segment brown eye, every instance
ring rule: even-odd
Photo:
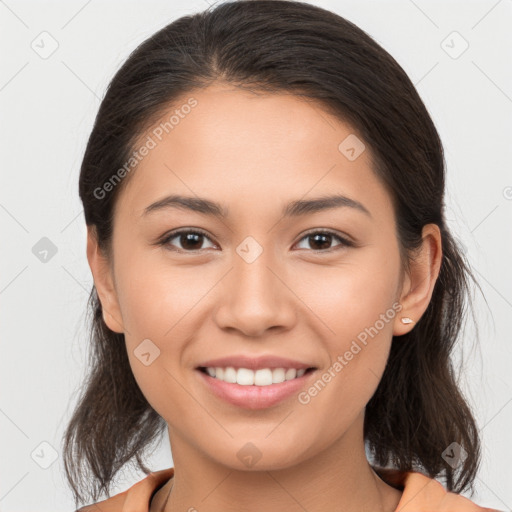
[[[168,246],[172,249],[185,252],[191,252],[203,249],[204,240],[211,240],[206,234],[201,231],[193,230],[180,230],[169,234],[160,241],[160,245]],[[172,243],[170,242],[176,239],[179,245],[176,248],[176,242]]]
[[[328,231],[315,231],[317,232],[312,232],[303,237],[299,243],[306,240],[309,247],[304,247],[307,249],[311,248],[316,252],[332,249],[339,246],[352,246],[353,244],[346,239],[336,234],[332,233]],[[338,240],[340,242],[334,246],[330,246],[334,240]]]

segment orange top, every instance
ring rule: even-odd
[[[441,483],[418,472],[401,472],[397,470],[378,468],[373,469],[387,482],[402,491],[402,496],[394,512],[501,512],[494,509],[480,507],[467,498],[455,493],[447,492]],[[174,476],[174,468],[169,468],[151,473],[142,480],[135,484],[125,491],[100,502],[80,508],[75,512],[148,512],[152,498],[156,491],[168,482]]]

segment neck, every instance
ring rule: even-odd
[[[323,512],[327,510],[342,510],[346,512],[394,512],[401,496],[401,492],[387,484],[377,476],[367,461],[362,436],[356,435],[360,430],[354,428],[335,443],[314,456],[285,469],[239,470],[222,465],[198,452],[181,437],[170,433],[175,472],[175,477],[159,491],[151,508],[151,512],[186,510],[206,512],[258,512],[262,510],[269,512],[281,512],[294,511]]]

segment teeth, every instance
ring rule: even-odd
[[[236,369],[232,367],[228,367],[224,368],[220,367],[207,367],[206,372],[212,377],[231,383],[236,383],[240,385],[246,385],[267,386],[272,384],[281,383],[287,380],[291,380],[303,376],[307,369],[301,369],[297,370],[293,368],[286,369],[282,368],[268,369],[270,368],[259,369],[255,371],[245,368]]]

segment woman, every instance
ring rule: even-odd
[[[111,82],[96,119],[81,167],[80,188],[88,230],[87,257],[95,281],[90,300],[93,316],[91,373],[65,435],[65,468],[78,505],[106,494],[118,470],[133,461],[147,474],[142,455],[167,428],[175,467],[152,473],[125,492],[80,510],[217,511],[370,511],[485,510],[458,493],[472,487],[479,464],[480,442],[474,417],[455,381],[450,355],[462,323],[471,272],[447,226],[444,215],[445,164],[439,135],[412,83],[394,59],[358,27],[329,11],[301,2],[254,0],[221,4],[197,15],[181,17],[152,36],[133,52]],[[446,488],[433,477],[444,478]]]

